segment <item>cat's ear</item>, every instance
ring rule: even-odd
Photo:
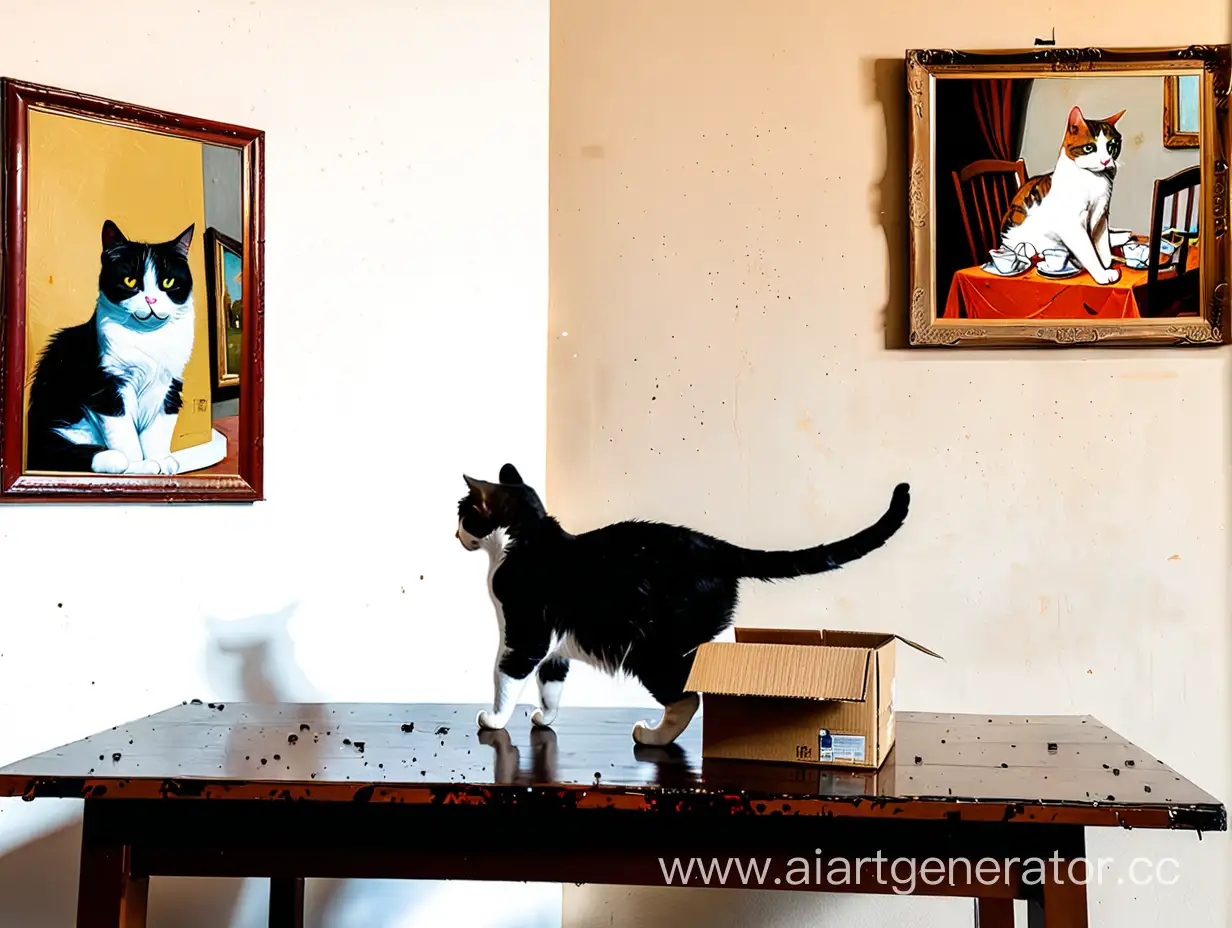
[[[127,244],[128,240],[124,235],[116,224],[112,220],[108,219],[103,223],[101,235],[102,245],[104,250],[109,250],[120,245]]]
[[[1102,121],[1111,126],[1115,126],[1116,122],[1125,114],[1126,110],[1124,109],[1114,115],[1107,118]]]
[[[1076,104],[1071,110],[1068,119],[1068,125],[1067,130],[1069,134],[1078,134],[1086,128],[1086,124],[1085,119],[1079,107]]]
[[[502,484],[513,485],[522,485],[524,482],[516,468],[510,463],[506,463],[501,469],[499,475],[499,479]]]
[[[497,488],[495,484],[487,481],[479,480],[463,474],[463,478],[471,492],[475,494],[479,497],[479,504],[483,511],[487,512],[490,508],[490,502]]]
[[[193,238],[195,227],[195,222],[176,238],[173,244],[175,251],[180,257],[185,258],[188,256],[190,246]]]

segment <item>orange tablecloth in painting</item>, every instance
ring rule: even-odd
[[[1033,269],[1017,277],[1002,277],[974,266],[954,273],[943,314],[945,319],[1055,319],[1076,320],[1096,318],[1141,318],[1134,289],[1147,285],[1147,271],[1132,269],[1118,262],[1122,277],[1111,285],[1098,285],[1085,271],[1067,279],[1050,279]],[[1190,270],[1198,266],[1198,248],[1191,245],[1186,263]]]

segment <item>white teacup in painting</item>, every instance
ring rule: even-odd
[[[1069,253],[1067,249],[1061,248],[1051,248],[1042,250],[1042,262],[1046,270],[1055,273],[1059,273],[1065,269],[1069,260]]]
[[[1132,267],[1140,269],[1147,267],[1150,251],[1149,245],[1145,243],[1134,242],[1123,245],[1123,255],[1127,263]]]
[[[996,271],[1002,274],[1011,274],[1019,269],[1021,259],[1019,255],[1011,249],[1002,246],[989,251],[991,261]]]

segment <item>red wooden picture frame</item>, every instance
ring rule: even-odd
[[[0,217],[0,501],[253,501],[263,499],[263,358],[264,133],[258,130],[170,113],[10,79],[0,79],[0,145],[3,155],[3,210]],[[24,429],[26,370],[26,239],[28,151],[28,113],[33,109],[197,141],[239,151],[242,165],[243,279],[243,361],[238,438],[238,474],[184,474],[173,476],[137,476],[90,474],[24,474]],[[201,286],[201,311],[205,310],[205,287]]]

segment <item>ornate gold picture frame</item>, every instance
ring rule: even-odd
[[[1199,74],[1180,76],[1168,76],[1164,81],[1163,126],[1163,145],[1170,149],[1198,149],[1200,139],[1200,115],[1201,81]]]
[[[1225,340],[1229,291],[1228,197],[1230,46],[1193,46],[1167,49],[1050,48],[1015,51],[910,50],[906,56],[909,102],[910,346],[935,347],[1022,345],[1219,345]],[[1184,150],[1166,146],[1160,132],[1169,80],[1181,77],[1198,78],[1198,147]]]

